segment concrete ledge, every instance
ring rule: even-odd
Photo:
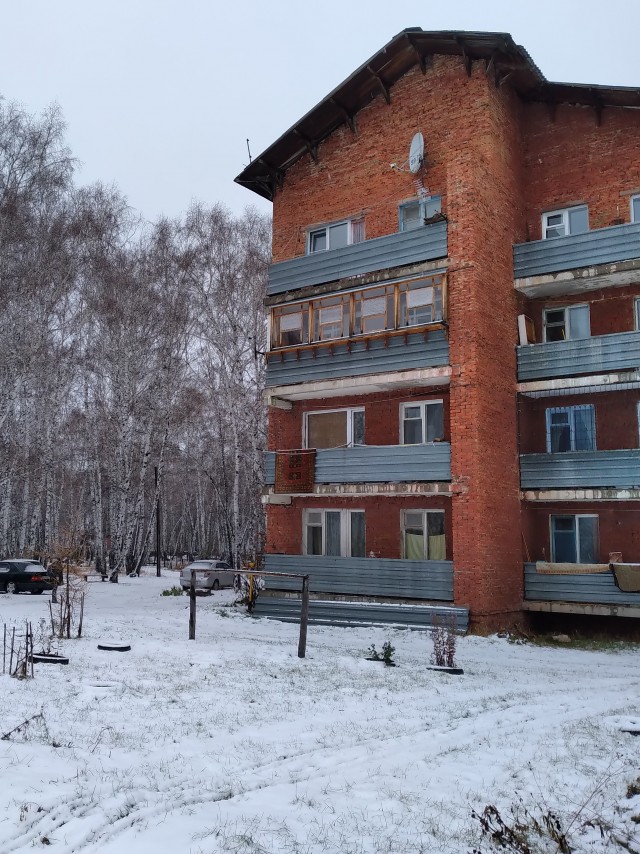
[[[581,603],[572,603],[545,601],[523,601],[522,610],[530,612],[555,613],[615,617],[640,618],[640,607],[630,606]]]

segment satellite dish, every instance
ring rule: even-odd
[[[414,135],[410,145],[409,158],[409,168],[411,173],[416,174],[422,165],[424,157],[424,141],[422,133],[420,131]]]

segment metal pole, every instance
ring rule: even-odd
[[[156,501],[156,576],[161,578],[161,566],[160,547],[161,533],[160,502],[160,496],[158,488],[158,466],[154,466],[155,479]]]
[[[190,585],[190,600],[189,623],[189,640],[195,639],[196,621],[196,589],[195,585],[196,573],[192,568],[191,572]]]
[[[301,614],[300,619],[300,631],[298,649],[298,658],[304,658],[306,653],[306,645],[309,604],[309,575],[304,575],[302,583]]]

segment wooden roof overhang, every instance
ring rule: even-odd
[[[319,144],[344,123],[354,132],[357,113],[380,94],[390,104],[392,85],[417,64],[424,74],[434,55],[459,55],[469,76],[474,61],[484,61],[487,73],[492,75],[497,87],[508,80],[523,100],[547,102],[552,108],[559,103],[578,104],[594,108],[599,122],[604,107],[627,107],[640,108],[640,88],[548,82],[524,48],[516,44],[508,33],[449,31],[426,32],[419,28],[410,28],[402,31],[353,73],[255,159],[236,177],[235,181],[271,201],[276,188],[282,185],[286,171],[306,153],[317,163]]]

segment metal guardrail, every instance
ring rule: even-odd
[[[582,339],[524,345],[517,347],[518,380],[522,382],[539,379],[550,379],[582,375],[605,373],[640,368],[640,331],[633,331],[598,336]]]
[[[427,482],[451,480],[451,452],[449,443],[440,442],[421,445],[356,446],[348,448],[317,449],[315,460],[315,483]],[[265,484],[275,483],[275,452],[265,452]]]
[[[640,223],[630,223],[590,231],[580,234],[513,245],[514,269],[514,278],[519,279],[614,262],[640,258]]]
[[[522,489],[614,488],[621,489],[640,488],[640,449],[585,451],[547,454],[528,454],[520,456],[520,480]]]
[[[524,567],[524,590],[525,600],[612,605],[640,606],[640,593],[629,593],[621,591],[616,585],[612,571],[593,574],[547,574],[537,573],[535,563],[527,563]]]
[[[368,240],[338,249],[315,253],[272,264],[269,269],[267,296],[387,269],[447,257],[447,224],[445,220],[406,232],[400,232]]]

